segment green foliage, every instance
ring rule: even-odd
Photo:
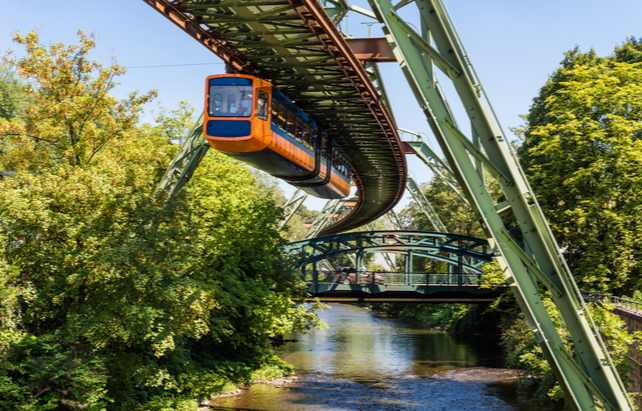
[[[549,79],[536,98],[528,116],[524,142],[519,152],[527,174],[551,227],[580,286],[595,291],[609,293],[620,293],[640,288],[641,261],[637,256],[639,251],[638,240],[642,234],[642,212],[639,207],[642,193],[642,180],[639,172],[642,162],[642,43],[630,38],[623,46],[617,48],[613,57],[598,58],[593,51],[583,54],[577,49],[568,52],[562,66]]]
[[[127,137],[129,131],[135,127],[143,105],[156,95],[154,90],[148,95],[138,96],[136,92],[130,94],[127,99],[118,100],[107,94],[117,85],[114,78],[125,73],[124,69],[115,63],[106,69],[100,64],[88,59],[88,54],[96,45],[94,37],[79,31],[80,44],[66,47],[60,43],[55,43],[48,48],[41,44],[36,31],[24,36],[14,34],[14,41],[26,48],[27,55],[19,59],[9,58],[5,59],[28,84],[23,93],[34,102],[23,120],[0,121],[0,136],[9,137],[12,148],[3,160],[8,169],[19,169],[24,171],[41,172],[43,167],[61,164],[83,165],[95,160],[98,153],[111,143]]]
[[[479,281],[483,284],[481,288],[491,288],[499,286],[506,286],[507,282],[506,278],[497,260],[494,260],[489,263],[485,264],[481,267],[482,269],[482,275]]]
[[[422,185],[423,192],[426,198],[438,214],[442,222],[446,226],[448,233],[484,238],[484,236],[480,226],[469,207],[444,183],[439,179],[435,178],[430,182]],[[405,209],[400,212],[400,216],[403,225],[409,229],[417,230],[434,231],[434,229],[418,203],[412,201]]]
[[[633,295],[629,297],[630,296],[623,295],[622,298],[642,303],[642,292],[639,290],[634,290]]]
[[[282,210],[261,194],[251,173],[241,164],[221,154],[208,155],[180,198],[151,197],[157,181],[177,149],[171,142],[183,134],[192,110],[184,103],[175,111],[160,110],[157,126],[136,124],[143,103],[151,97],[134,95],[119,101],[109,96],[113,77],[123,73],[117,65],[106,69],[86,58],[95,41],[81,33],[79,46],[42,46],[34,32],[25,37],[17,35],[15,41],[26,46],[27,56],[10,61],[31,84],[27,91],[36,102],[24,118],[0,119],[0,137],[11,140],[12,149],[0,159],[0,167],[16,167],[17,173],[0,181],[0,396],[3,409],[93,409],[126,410],[197,409],[195,397],[204,398],[239,383],[291,372],[291,368],[275,358],[270,349],[270,339],[287,331],[304,331],[320,323],[313,311],[292,303],[305,288],[281,250],[284,242],[275,227]]]
[[[373,305],[374,309],[383,311],[403,317],[417,319],[432,326],[442,328],[454,334],[481,336],[485,338],[494,339],[499,338],[498,317],[494,312],[487,310],[487,305],[473,304],[414,304],[392,303],[382,303]]]
[[[179,396],[169,396],[163,397],[156,398],[144,406],[140,411],[195,411],[199,409],[198,401],[193,399]]]
[[[23,115],[28,106],[29,102],[23,91],[24,86],[18,78],[13,70],[9,69],[6,65],[0,65],[0,118],[8,120]]]
[[[108,402],[105,389],[107,377],[102,359],[92,355],[85,345],[70,345],[58,340],[53,335],[45,335],[38,337],[26,334],[21,340],[14,342],[3,358],[3,366],[0,372],[0,408],[8,410],[12,409],[29,410],[54,410],[66,408],[80,408],[92,410],[102,410]]]
[[[549,364],[545,359],[541,348],[537,342],[533,333],[523,316],[520,314],[507,322],[503,326],[501,343],[506,354],[507,367],[523,370],[522,377],[522,387],[541,403],[545,409],[558,409],[565,406],[563,394],[553,375]],[[640,332],[627,332],[624,322],[616,315],[610,312],[611,308],[590,304],[588,308],[593,319],[603,338],[618,372],[626,385],[628,381],[626,375],[630,370],[632,365],[630,358],[636,346],[642,339]],[[570,336],[563,326],[562,318],[550,298],[542,299],[548,312],[557,328],[568,351],[573,353],[573,347]]]

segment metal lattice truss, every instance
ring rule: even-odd
[[[353,179],[358,189],[359,201],[348,214],[328,227],[322,228],[322,233],[331,233],[358,227],[383,215],[397,203],[402,196],[407,169],[402,145],[393,120],[368,76],[366,70],[356,57],[331,19],[316,0],[251,0],[242,2],[237,0],[143,0],[225,61],[229,72],[242,72],[270,80],[302,109],[312,116],[329,135],[334,138],[351,159]]]
[[[424,195],[423,192],[417,184],[412,178],[408,177],[406,184],[406,188],[420,208],[424,213],[433,227],[437,232],[447,233],[448,231],[431,205]]]
[[[607,410],[633,410],[632,405],[592,319],[531,189],[515,158],[496,118],[492,113],[480,82],[442,0],[415,0],[422,33],[417,32],[398,15],[397,9],[414,2],[403,0],[394,6],[390,0],[368,0],[377,20],[384,24],[384,33],[407,80],[469,204],[482,225],[499,263],[571,407],[576,410],[595,409],[597,401]],[[442,79],[452,82],[470,122],[472,133],[460,129],[438,85],[436,71]],[[548,289],[573,341],[572,350],[566,347],[543,303],[539,285]],[[497,205],[485,184],[486,171],[499,182],[506,202]],[[515,236],[509,232],[511,220],[503,220],[502,215],[507,209],[519,231]]]
[[[297,189],[296,191],[283,207],[284,209],[284,217],[279,224],[278,229],[283,230],[289,221],[307,198],[308,194],[304,192],[301,189]]]
[[[203,120],[203,115],[202,113],[185,138],[179,149],[178,153],[172,161],[156,190],[167,190],[170,197],[181,191],[184,186],[191,178],[194,172],[209,149],[211,147],[202,136]]]
[[[404,143],[410,150],[405,152],[408,154],[416,154],[423,163],[431,169],[437,178],[438,178],[453,192],[468,206],[470,207],[468,201],[462,193],[460,189],[454,174],[450,168],[422,139],[422,134],[401,128],[398,130],[417,137],[417,140],[411,141],[404,141]]]
[[[445,262],[450,265],[457,266],[461,272],[481,273],[480,266],[491,261],[494,257],[487,241],[471,237],[440,233],[431,233],[412,231],[373,231],[369,232],[355,232],[314,238],[289,244],[285,248],[286,252],[299,258],[298,267],[303,267],[307,265],[334,257],[351,254],[356,255],[356,266],[360,268],[363,264],[363,253],[393,253],[428,258]]]

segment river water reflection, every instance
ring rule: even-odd
[[[258,384],[233,397],[217,398],[212,404],[213,410],[240,411],[292,411],[385,410],[411,411],[428,410],[518,410],[535,410],[516,400],[516,373],[501,368],[501,353],[496,345],[480,340],[455,338],[443,332],[434,331],[418,321],[394,318],[373,313],[368,310],[350,305],[334,304],[330,310],[318,314],[329,328],[315,331],[309,335],[287,336],[299,341],[285,344],[277,350],[277,354],[296,368],[299,377],[290,383],[268,385]]]

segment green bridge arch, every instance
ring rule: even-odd
[[[486,240],[453,234],[417,231],[364,231],[324,236],[291,243],[286,246],[285,251],[298,259],[296,267],[301,270],[302,276],[308,285],[308,293],[325,301],[405,301],[468,302],[491,301],[507,289],[503,287],[493,289],[481,287],[480,279],[482,272],[481,266],[492,261],[494,257]],[[390,253],[404,256],[403,271],[370,271],[363,268],[364,256],[370,253]],[[319,262],[343,255],[354,255],[354,268],[349,278],[332,268],[319,268]],[[449,266],[448,273],[413,272],[413,260],[416,256],[444,262]]]

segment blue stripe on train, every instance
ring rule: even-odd
[[[225,120],[211,120],[207,122],[207,130],[206,128],[207,135],[215,137],[244,137],[251,134],[251,121]]]
[[[209,85],[234,85],[238,86],[245,85],[251,86],[253,84],[253,80],[239,77],[220,77],[218,78],[214,78],[209,80]]]

